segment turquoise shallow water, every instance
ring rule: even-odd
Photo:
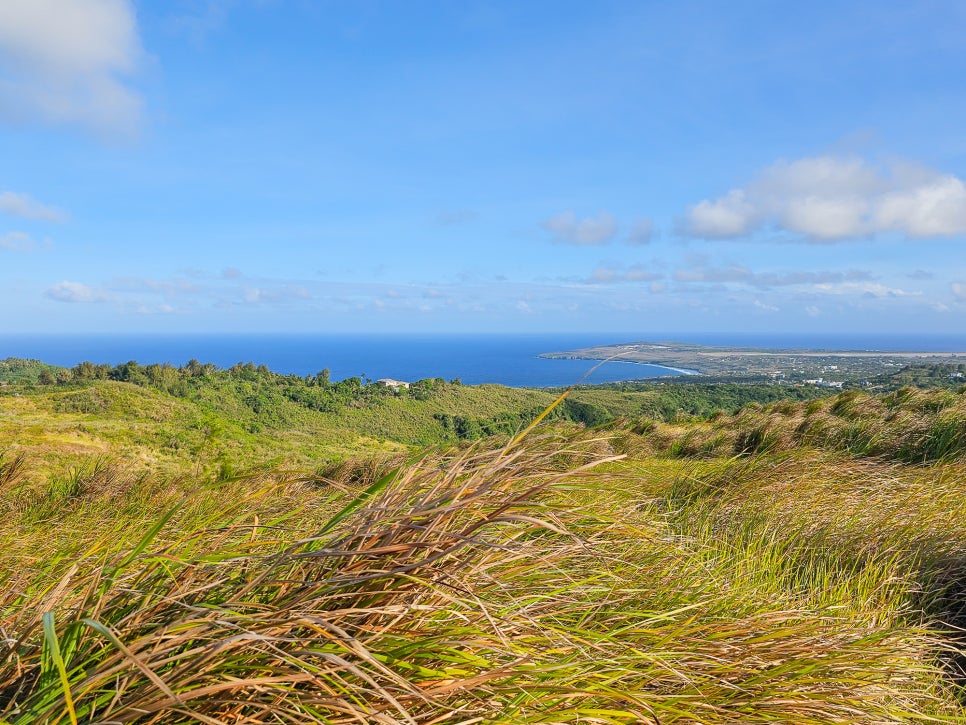
[[[94,335],[0,336],[0,358],[19,357],[40,359],[53,364],[71,366],[83,361],[116,364],[132,360],[145,364],[162,361],[180,366],[192,358],[224,367],[250,361],[281,373],[314,374],[328,367],[334,380],[355,376],[377,379],[386,377],[409,381],[430,377],[459,378],[466,384],[497,383],[513,386],[565,386],[579,381],[595,364],[589,361],[542,359],[539,353],[642,340],[671,340],[712,345],[737,345],[759,347],[798,347],[818,349],[845,349],[966,351],[966,334],[937,336],[788,335],[635,333],[617,334],[579,334],[506,335]],[[679,374],[665,368],[615,361],[600,366],[585,382],[598,383]]]

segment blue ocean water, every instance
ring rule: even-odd
[[[578,360],[554,360],[536,357],[539,353],[571,350],[588,346],[648,340],[677,341],[711,345],[808,348],[812,349],[966,351],[966,334],[920,336],[728,334],[724,333],[682,334],[666,333],[502,335],[135,335],[0,335],[0,358],[15,357],[39,359],[55,365],[72,366],[82,361],[115,364],[135,360],[143,364],[159,362],[181,365],[192,359],[227,367],[239,362],[255,362],[280,373],[306,375],[328,368],[334,381],[348,377],[391,378],[409,381],[432,377],[459,378],[466,384],[496,383],[520,387],[566,386],[578,382],[594,367],[594,362]],[[593,383],[640,379],[679,373],[661,367],[615,361],[602,364],[583,381]]]

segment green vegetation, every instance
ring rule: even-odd
[[[907,387],[881,397],[855,390],[805,404],[782,401],[763,406],[756,403],[747,405],[734,415],[716,415],[685,427],[659,426],[646,419],[637,425],[652,432],[652,444],[663,452],[679,456],[701,455],[707,457],[788,452],[806,446],[911,463],[924,463],[960,457],[966,449],[966,385],[955,391],[940,389],[924,390]]]
[[[966,364],[921,364],[906,366],[896,372],[879,375],[869,379],[870,386],[877,390],[894,390],[898,388],[907,386],[924,387],[941,387],[954,389],[966,383]]]
[[[169,475],[190,470],[196,476],[216,477],[277,468],[311,470],[378,451],[388,453],[418,446],[444,445],[491,436],[513,434],[551,404],[560,391],[516,389],[493,385],[467,386],[437,378],[419,381],[399,390],[355,378],[333,383],[325,370],[314,376],[281,375],[248,363],[223,370],[193,361],[181,368],[130,362],[113,367],[83,363],[69,370],[31,361],[6,361],[21,382],[0,386],[0,440],[11,440],[18,450],[29,453],[35,480],[93,464],[105,456],[141,471]],[[792,388],[776,385],[696,384],[684,386],[656,383],[579,388],[551,413],[551,419],[594,427],[620,418],[687,419],[720,411],[733,412],[748,401],[766,402],[791,396],[806,398],[823,394],[814,388]]]
[[[805,401],[767,397],[806,389],[775,386],[613,386],[577,390],[527,437],[507,438],[554,399],[554,393],[425,381],[408,392],[351,384],[339,391],[263,371],[208,371],[198,376],[170,375],[169,385],[105,379],[5,386],[0,402],[0,597],[0,723],[566,723],[960,723],[966,717],[966,391],[902,389],[881,397],[855,391]],[[324,412],[288,393],[312,395],[316,386],[341,403]],[[267,402],[259,415],[246,400],[253,395]]]
[[[62,381],[68,379],[69,374],[65,369],[50,365],[37,360],[30,360],[15,358],[7,358],[0,361],[0,385],[23,383],[35,383],[42,382],[49,384],[57,382],[59,374]]]
[[[829,389],[812,387],[780,385],[772,382],[739,383],[729,382],[705,382],[703,377],[700,383],[684,378],[663,379],[659,382],[630,382],[581,387],[572,395],[576,399],[622,416],[631,418],[643,415],[667,421],[705,417],[722,412],[733,413],[749,403],[764,403],[793,400],[809,400],[832,395]]]

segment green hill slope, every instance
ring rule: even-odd
[[[109,457],[142,471],[169,474],[190,470],[194,475],[225,476],[247,470],[286,467],[307,470],[378,452],[389,453],[417,446],[447,444],[520,431],[557,397],[560,391],[517,389],[494,385],[468,386],[436,379],[418,381],[405,388],[395,389],[351,379],[332,384],[324,373],[306,377],[279,374],[247,363],[224,370],[194,362],[182,367],[128,363],[114,367],[84,363],[68,370],[33,361],[6,360],[0,371],[0,447],[29,452],[39,479],[55,471],[92,465],[98,458]],[[653,385],[580,387],[552,412],[551,418],[594,427],[621,417],[634,419],[646,416],[668,420],[736,409],[749,400],[769,401],[777,398],[814,396],[817,391],[773,385]]]

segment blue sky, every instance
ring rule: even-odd
[[[960,2],[461,2],[330,2],[306,0],[2,0],[0,21],[0,332],[426,332],[731,331],[756,332],[966,332],[966,6]]]

